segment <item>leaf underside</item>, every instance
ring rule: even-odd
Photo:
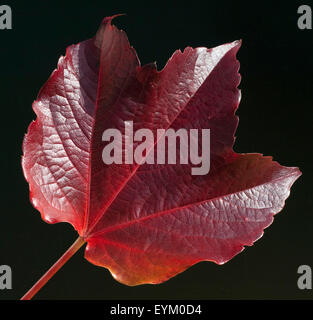
[[[96,35],[92,38],[67,48],[66,56],[59,59],[58,66],[40,91],[37,99],[32,106],[38,118],[31,123],[24,139],[22,164],[25,177],[29,183],[31,203],[39,210],[43,219],[48,223],[69,222],[87,242],[85,257],[94,264],[108,268],[116,280],[128,285],[163,282],[196,263],[205,260],[223,264],[261,237],[264,229],[272,223],[274,215],[282,210],[293,183],[301,174],[298,168],[281,166],[270,157],[265,157],[260,154],[238,154],[233,151],[234,135],[239,121],[235,113],[240,101],[238,62],[235,56],[241,44],[237,41],[209,49],[188,47],[182,52],[176,50],[162,71],[157,71],[155,64],[141,66],[135,50],[130,46],[126,34],[111,24],[112,16],[104,19]],[[123,164],[105,165],[101,156],[103,147],[102,134],[106,129],[117,128],[124,134],[124,121],[133,121],[134,129],[146,128],[155,133],[157,129],[179,128],[198,129],[211,128],[211,165],[209,174],[201,176],[191,175],[191,165]],[[158,141],[151,143],[151,150],[156,149]]]

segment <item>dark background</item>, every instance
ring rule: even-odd
[[[22,140],[29,124],[35,117],[31,105],[41,87],[56,67],[59,56],[64,54],[67,46],[94,36],[102,17],[124,12],[128,15],[114,20],[114,24],[126,31],[143,64],[156,60],[160,70],[174,51],[189,45],[195,47],[201,46],[212,47],[238,39],[243,39],[243,44],[239,52],[242,98],[238,113],[240,120],[235,147],[236,152],[257,152],[272,156],[283,165],[300,167],[303,174],[294,185],[285,207],[261,239],[222,267],[208,262],[200,263],[163,284],[128,287],[115,281],[107,270],[93,265],[83,259],[83,250],[76,254],[37,295],[35,299],[313,299],[313,290],[298,290],[297,285],[297,269],[299,265],[308,264],[313,268],[313,224],[312,173],[313,41],[313,30],[299,30],[297,26],[297,8],[301,4],[313,5],[312,1],[270,1],[266,2],[210,1],[168,2],[164,4],[152,1],[100,1],[6,1],[0,3],[10,5],[13,13],[13,30],[0,30],[1,180],[0,242],[0,264],[11,265],[13,272],[13,289],[0,291],[0,299],[19,299],[75,240],[78,235],[69,224],[50,225],[43,222],[39,214],[29,202],[28,186],[23,176],[20,163]]]

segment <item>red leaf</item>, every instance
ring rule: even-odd
[[[298,169],[281,166],[270,158],[257,154],[237,154],[232,150],[238,119],[235,114],[240,98],[240,92],[237,88],[240,81],[239,64],[235,57],[241,43],[237,41],[211,49],[187,47],[183,52],[176,51],[162,71],[158,72],[154,64],[141,66],[135,51],[130,45],[124,32],[111,25],[111,17],[104,19],[95,37],[68,48],[65,57],[60,58],[58,66],[42,89],[33,105],[37,118],[30,126],[23,145],[23,167],[25,176],[29,184],[32,203],[40,212],[44,220],[50,223],[70,222],[87,243],[85,257],[93,263],[108,268],[117,280],[129,285],[162,282],[200,261],[207,260],[221,264],[226,262],[262,236],[264,229],[272,223],[274,215],[282,209],[292,184],[301,174]],[[125,136],[124,121],[133,121],[134,129],[146,128],[155,133],[157,129],[179,128],[194,129],[211,128],[211,167],[208,175],[191,175],[191,165],[104,164],[102,157],[103,144],[102,135],[105,130],[111,128],[119,129]],[[149,148],[156,148],[158,143],[155,139]]]

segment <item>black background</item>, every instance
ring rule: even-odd
[[[114,20],[114,24],[126,31],[143,64],[156,60],[160,70],[174,51],[179,48],[204,46],[212,47],[241,38],[243,43],[238,55],[240,61],[242,99],[238,112],[240,119],[235,147],[236,152],[257,152],[272,156],[283,165],[300,167],[303,174],[295,184],[283,210],[261,239],[222,267],[208,262],[200,263],[163,284],[128,287],[115,281],[107,270],[93,265],[83,259],[83,249],[73,257],[37,295],[35,299],[313,299],[313,290],[298,290],[297,285],[297,269],[299,265],[308,264],[313,268],[312,242],[313,232],[312,166],[313,48],[313,30],[299,30],[297,26],[297,8],[301,4],[313,5],[311,1],[269,1],[265,2],[211,1],[168,2],[164,4],[152,1],[100,1],[7,1],[3,3],[11,6],[13,14],[13,30],[0,30],[1,179],[0,244],[0,264],[11,265],[13,272],[13,289],[0,291],[0,299],[19,299],[74,241],[78,235],[69,224],[50,225],[43,222],[39,214],[29,202],[28,186],[23,176],[20,163],[22,140],[29,124],[35,117],[31,105],[41,87],[55,68],[60,55],[64,55],[67,46],[92,37],[103,17],[118,13],[128,14]]]

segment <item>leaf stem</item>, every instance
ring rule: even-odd
[[[81,237],[79,237],[71,246],[59,259],[33,286],[21,299],[22,300],[30,300],[54,275],[76,252],[80,249],[85,242],[85,240]]]

